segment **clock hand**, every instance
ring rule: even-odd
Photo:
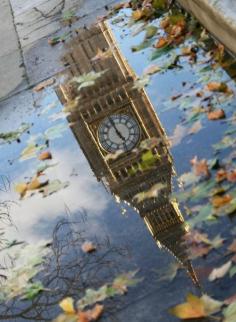
[[[116,133],[123,141],[124,143],[126,140],[124,137],[117,128],[113,120],[111,119],[113,118],[108,117],[108,118],[110,122],[114,128]]]

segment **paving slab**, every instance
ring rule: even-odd
[[[202,23],[205,28],[209,31],[221,42],[233,53],[236,54],[236,0],[223,0],[225,1],[217,0],[178,0],[181,6],[191,13]]]
[[[10,53],[6,55],[1,57],[0,62],[1,85],[0,88],[0,99],[22,89],[27,87],[27,81],[25,77],[25,71],[24,66],[22,63],[22,59],[20,50],[16,50],[16,51]]]
[[[16,50],[19,46],[18,44],[18,40],[14,25],[14,23],[13,19],[10,5],[8,0],[3,0],[0,4],[0,40],[1,46],[0,57],[5,55],[11,52]]]

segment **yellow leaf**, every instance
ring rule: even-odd
[[[73,298],[69,297],[68,297],[64,299],[59,303],[59,305],[65,313],[70,314],[75,314],[76,312],[74,308],[74,302]]]
[[[170,313],[175,316],[181,319],[185,319],[198,318],[205,317],[207,316],[204,308],[204,304],[202,300],[196,296],[195,296],[192,294],[188,294],[186,298],[187,302],[176,306],[174,308],[170,309]]]
[[[21,198],[23,198],[27,191],[27,184],[25,183],[18,183],[20,184],[16,184],[15,187],[15,191],[20,194]]]

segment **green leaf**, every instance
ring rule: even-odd
[[[17,130],[3,133],[0,133],[0,143],[1,141],[2,140],[8,143],[18,140],[22,134],[30,129],[31,125],[31,124],[26,123],[22,123],[20,127]]]
[[[47,139],[51,140],[62,137],[64,132],[69,128],[63,123],[61,123],[57,125],[47,129],[44,134]]]
[[[145,39],[147,39],[151,38],[156,35],[158,28],[152,25],[148,26],[147,26],[145,30],[146,30]]]
[[[231,268],[229,272],[230,278],[232,278],[236,273],[236,265],[235,265],[232,267]]]
[[[207,204],[207,205],[201,207],[201,209],[198,214],[199,215],[196,215],[191,219],[187,221],[190,226],[191,227],[193,228],[194,227],[209,219],[212,216],[213,212],[213,208],[211,204]]]
[[[161,56],[165,55],[170,52],[173,48],[172,46],[168,45],[165,46],[165,47],[157,49],[154,51],[153,52],[150,58],[151,61],[161,57]]]
[[[44,288],[43,284],[39,281],[34,283],[33,283],[27,286],[26,290],[25,291],[25,295],[24,293],[23,299],[33,300],[40,292],[44,290]]]
[[[79,90],[83,88],[93,86],[95,83],[95,81],[108,71],[107,69],[99,72],[92,71],[86,74],[81,75],[81,76],[75,77],[70,81],[76,83],[78,83],[79,84],[78,89]]]
[[[223,322],[235,322],[236,320],[236,302],[235,302],[231,304],[223,311],[224,318]]]
[[[48,197],[48,196],[61,190],[64,189],[69,186],[69,182],[68,181],[64,182],[59,181],[61,180],[56,179],[50,182],[49,183],[49,184],[41,189],[40,190],[41,193],[43,193],[43,197]]]

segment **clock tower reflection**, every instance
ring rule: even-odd
[[[65,106],[74,105],[67,120],[71,123],[71,128],[93,171],[98,180],[102,182],[115,197],[127,203],[135,209],[143,219],[150,232],[158,245],[169,251],[186,269],[195,284],[199,286],[198,281],[188,256],[188,251],[184,239],[188,229],[177,203],[170,200],[169,197],[172,191],[173,161],[168,146],[167,137],[163,128],[145,91],[135,89],[134,84],[136,76],[117,47],[114,37],[108,24],[103,22],[98,26],[88,29],[79,30],[77,37],[68,45],[68,52],[63,59],[68,68],[68,79],[94,71],[98,73],[103,72],[93,86],[84,87],[79,90],[69,82],[58,87],[58,95]],[[97,53],[99,48],[101,52],[112,48],[112,55],[96,62],[92,59]]]

